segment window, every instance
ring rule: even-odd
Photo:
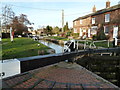
[[[77,21],[75,21],[74,24],[75,26],[77,23]]]
[[[92,35],[96,35],[97,33],[97,31],[98,27],[96,26],[92,26],[91,29],[91,33]]]
[[[109,27],[108,26],[104,26],[104,33],[107,34],[109,33]]]
[[[82,36],[82,28],[80,28],[80,36]]]
[[[105,14],[105,22],[109,22],[110,20],[110,14]]]
[[[75,27],[74,29],[74,33],[77,33],[77,29]]]
[[[95,18],[92,18],[92,24],[95,24]]]
[[[80,20],[80,24],[82,24],[82,20]]]
[[[89,28],[88,31],[88,37],[92,36],[90,35],[91,33]]]

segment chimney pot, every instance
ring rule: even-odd
[[[110,6],[110,1],[108,0],[106,3],[106,8],[109,8]]]
[[[93,11],[94,12],[96,12],[96,6],[94,4]]]

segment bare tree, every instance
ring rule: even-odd
[[[28,30],[27,26],[25,25],[32,24],[28,19],[27,16],[28,15],[22,14],[19,16],[15,16],[15,13],[14,13],[9,5],[4,5],[6,6],[2,7],[2,21],[3,19],[2,27],[5,31],[6,33],[8,28],[9,29],[11,26],[13,29],[13,31],[19,34],[22,34],[23,32],[27,32]]]
[[[25,25],[30,24],[31,24],[27,17],[27,15],[23,14],[21,14],[19,18],[19,22]]]
[[[22,20],[18,17],[20,16],[15,16],[13,19],[11,24],[10,25],[13,29],[15,33],[16,34],[20,34],[20,35],[24,32],[28,33],[26,32],[28,32],[28,28],[27,27],[24,23],[25,21],[21,23]]]
[[[4,28],[6,33],[7,31],[7,29],[8,27],[15,15],[15,13],[14,13],[9,5],[4,5],[6,6],[2,7],[2,17],[3,23],[2,21],[3,30]]]

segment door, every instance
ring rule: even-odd
[[[118,26],[114,26],[113,29],[113,38],[117,38],[118,34]]]

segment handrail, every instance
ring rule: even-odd
[[[87,43],[89,45],[89,48],[92,48],[92,44],[95,49],[97,46],[94,44],[99,42],[109,42],[107,43],[108,48],[110,47],[110,41],[109,40],[98,40],[98,41],[93,41],[93,40],[74,40],[77,41],[77,43],[78,43],[78,41],[84,41],[84,49],[86,49]],[[90,43],[90,44],[89,44]],[[78,44],[77,44],[78,45]],[[78,46],[77,47],[78,47]]]

